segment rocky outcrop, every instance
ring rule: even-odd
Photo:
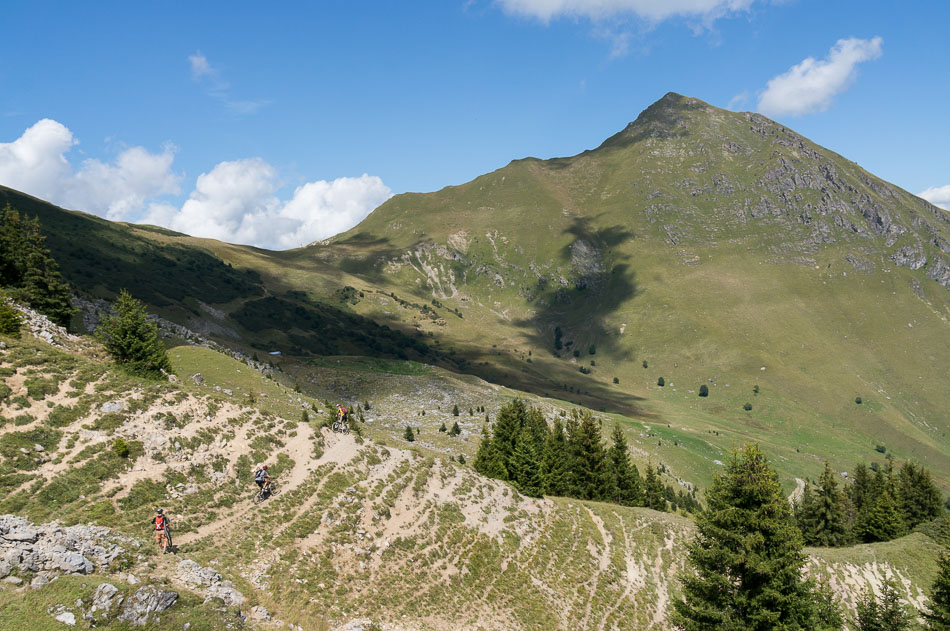
[[[115,535],[107,528],[79,525],[64,528],[55,523],[36,526],[22,518],[10,515],[0,515],[0,576],[6,576],[12,573],[88,574],[109,567],[129,549],[138,547],[139,543],[131,539]]]
[[[137,626],[144,626],[156,616],[169,608],[175,603],[179,596],[177,592],[167,591],[148,585],[139,589],[129,599],[127,604],[118,618]]]
[[[230,606],[239,606],[244,603],[245,597],[236,589],[231,581],[223,580],[221,574],[209,567],[203,567],[191,560],[186,559],[179,563],[176,574],[176,578],[188,587],[202,594],[208,599],[218,598]]]

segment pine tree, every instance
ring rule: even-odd
[[[842,496],[838,488],[834,473],[827,462],[814,493],[808,493],[808,499],[803,495],[802,509],[799,519],[799,524],[806,544],[818,546],[839,546],[847,544],[849,539]],[[810,490],[806,484],[806,491]]]
[[[625,506],[636,506],[641,505],[643,501],[641,485],[638,473],[630,463],[627,442],[619,425],[615,425],[612,435],[612,444],[608,451],[608,458],[611,474],[614,480],[614,493],[610,500]]]
[[[66,327],[76,311],[71,305],[68,285],[63,278],[45,242],[38,219],[21,219],[18,212],[8,204],[0,214],[0,285],[8,287],[12,297],[31,306],[57,324]]]
[[[440,425],[439,432],[447,432],[447,429],[444,423],[444,422]]]
[[[527,426],[525,426],[517,442],[510,469],[510,477],[519,491],[525,495],[533,497],[541,497],[543,493],[543,481],[541,470],[540,458]]]
[[[404,438],[409,442],[415,442],[415,435],[411,426],[407,424],[404,434]]]
[[[693,571],[680,576],[684,591],[684,600],[675,602],[674,625],[686,631],[730,631],[813,630],[830,623],[819,619],[817,600],[812,582],[803,579],[802,569],[806,561],[800,534],[794,522],[788,502],[782,495],[777,477],[760,448],[753,444],[735,451],[725,472],[717,476],[707,497],[708,507],[697,519],[697,539],[688,546],[688,561]]]
[[[934,519],[940,515],[942,508],[941,496],[927,469],[907,461],[900,469],[898,477],[898,487],[899,501],[906,527],[912,529],[921,523]]]
[[[938,571],[930,590],[929,596],[928,611],[921,613],[926,621],[926,628],[932,631],[950,631],[950,549],[945,549],[938,559]]]
[[[863,542],[888,541],[905,534],[905,529],[902,512],[896,497],[896,483],[893,477],[893,471],[889,468],[886,477],[879,471],[875,477],[875,486],[880,490],[870,507],[866,506],[862,518],[856,526],[856,534]]]
[[[0,291],[0,335],[4,335],[19,338],[22,324],[22,317],[19,312],[15,309],[10,301],[7,297],[4,292]]]
[[[881,600],[877,600],[870,585],[866,590],[856,608],[857,618],[856,622],[858,631],[908,631],[911,619],[894,586],[890,581],[885,581],[882,587]]]
[[[503,480],[508,480],[508,472],[494,440],[487,427],[483,427],[481,441],[473,462],[473,466],[477,472],[487,477]]]
[[[542,470],[544,478],[544,492],[549,495],[564,496],[568,494],[569,481],[568,477],[571,466],[571,460],[562,422],[559,418],[555,418],[552,429],[548,434],[544,445],[542,459]]]
[[[460,412],[457,404],[453,406],[452,415],[458,417],[460,413]]]
[[[158,378],[163,371],[171,371],[171,364],[155,323],[148,321],[144,305],[123,289],[113,305],[114,312],[103,319],[96,333],[99,338],[118,364],[122,365],[129,372],[143,377]]]
[[[601,500],[609,498],[610,478],[599,426],[597,421],[589,411],[585,411],[579,418],[575,430],[569,437],[573,454],[572,487],[571,496],[581,499]]]
[[[510,467],[516,444],[521,432],[527,413],[527,407],[524,401],[519,398],[504,405],[499,411],[493,429],[493,441],[507,471]]]
[[[646,469],[643,492],[644,496],[643,505],[649,508],[660,511],[666,511],[667,507],[662,483],[652,464],[648,464]]]
[[[457,436],[461,434],[461,429],[457,421],[455,422],[454,422],[452,427],[448,434],[451,436]]]

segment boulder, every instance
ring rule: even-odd
[[[127,406],[126,402],[122,400],[115,401],[111,401],[104,403],[101,407],[101,411],[103,414],[123,412]]]
[[[178,593],[162,590],[154,586],[150,585],[139,589],[129,598],[122,612],[119,616],[120,620],[126,621],[136,626],[145,626],[150,620],[152,616],[160,614],[172,606],[178,600]]]
[[[201,373],[197,373],[193,375],[192,375],[191,379],[195,385],[202,385],[203,381],[203,377]]]
[[[124,599],[115,586],[109,583],[103,583],[98,586],[93,595],[92,603],[88,613],[88,617],[103,619],[109,617],[122,603]]]
[[[55,616],[56,620],[69,626],[76,626],[76,620],[75,615],[71,612],[65,611]]]

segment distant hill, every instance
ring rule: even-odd
[[[944,380],[950,366],[950,220],[945,212],[863,170],[859,166],[758,114],[729,112],[671,92],[595,149],[565,159],[523,159],[462,185],[432,193],[396,195],[353,229],[330,240],[287,252],[271,252],[180,235],[156,228],[118,224],[58,209],[5,188],[0,201],[39,215],[67,277],[82,292],[107,297],[125,285],[163,315],[243,349],[279,350],[292,356],[347,355],[407,357],[538,394],[616,412],[651,424],[643,447],[693,481],[709,480],[721,450],[750,437],[764,442],[787,477],[815,476],[826,458],[842,471],[860,459],[910,458],[934,470],[945,489],[950,487],[950,448],[945,411],[950,403]],[[696,396],[701,385],[709,387],[709,397]]]

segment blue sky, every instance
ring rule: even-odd
[[[65,206],[120,220],[156,222],[192,234],[275,248],[298,246],[351,227],[390,195],[462,183],[518,158],[572,155],[597,145],[670,90],[724,107],[761,111],[893,183],[950,208],[950,125],[946,124],[950,97],[950,3],[781,0],[443,0],[437,2],[201,3],[35,2],[4,6],[5,33],[0,68],[0,182]]]

